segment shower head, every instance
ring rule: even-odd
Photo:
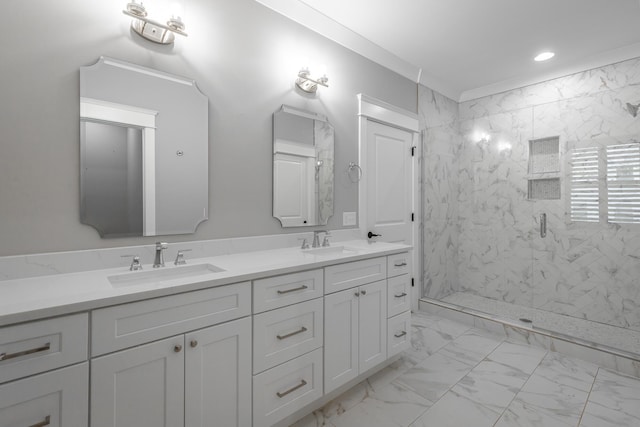
[[[628,103],[626,103],[626,108],[629,113],[635,118],[637,115],[640,104],[635,104],[635,105]]]

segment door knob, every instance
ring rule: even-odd
[[[379,237],[383,236],[380,234],[376,234],[370,231],[367,235],[370,240],[373,237]]]

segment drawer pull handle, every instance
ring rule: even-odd
[[[400,267],[407,266],[407,263],[403,261],[404,262],[399,263],[395,263],[394,266],[396,267]]]
[[[282,340],[290,337],[307,331],[307,328],[303,326],[302,328],[298,330],[285,335],[277,335],[278,340]]]
[[[46,418],[42,421],[38,423],[34,424],[28,427],[44,427],[50,425],[51,416],[46,416]]]
[[[302,285],[302,286],[295,288],[287,290],[278,290],[277,293],[281,295],[284,294],[297,291],[306,289],[309,288],[305,285]]]
[[[14,353],[0,353],[0,361],[3,361],[35,353],[42,352],[50,350],[50,343],[46,343],[46,344],[40,347],[32,349]]]
[[[398,334],[394,334],[395,337],[398,338],[402,337],[408,334],[407,333],[406,331],[403,331]]]
[[[303,379],[300,384],[297,385],[286,391],[282,392],[276,392],[276,395],[280,398],[282,398],[289,394],[306,385],[307,385],[307,382]]]
[[[403,293],[396,295],[393,296],[396,298],[402,298],[408,295],[406,294],[408,293],[403,292]]]

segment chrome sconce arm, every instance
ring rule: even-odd
[[[161,44],[172,44],[175,39],[175,33],[186,37],[188,35],[185,31],[185,25],[180,16],[173,16],[164,24],[147,17],[147,13],[146,9],[142,3],[138,3],[134,0],[127,4],[126,9],[121,12],[135,19],[131,23],[131,28],[142,37],[153,42]]]

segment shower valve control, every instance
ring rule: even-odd
[[[541,215],[540,213],[540,236],[541,238],[545,238],[547,233],[547,217],[546,213],[542,213]]]

